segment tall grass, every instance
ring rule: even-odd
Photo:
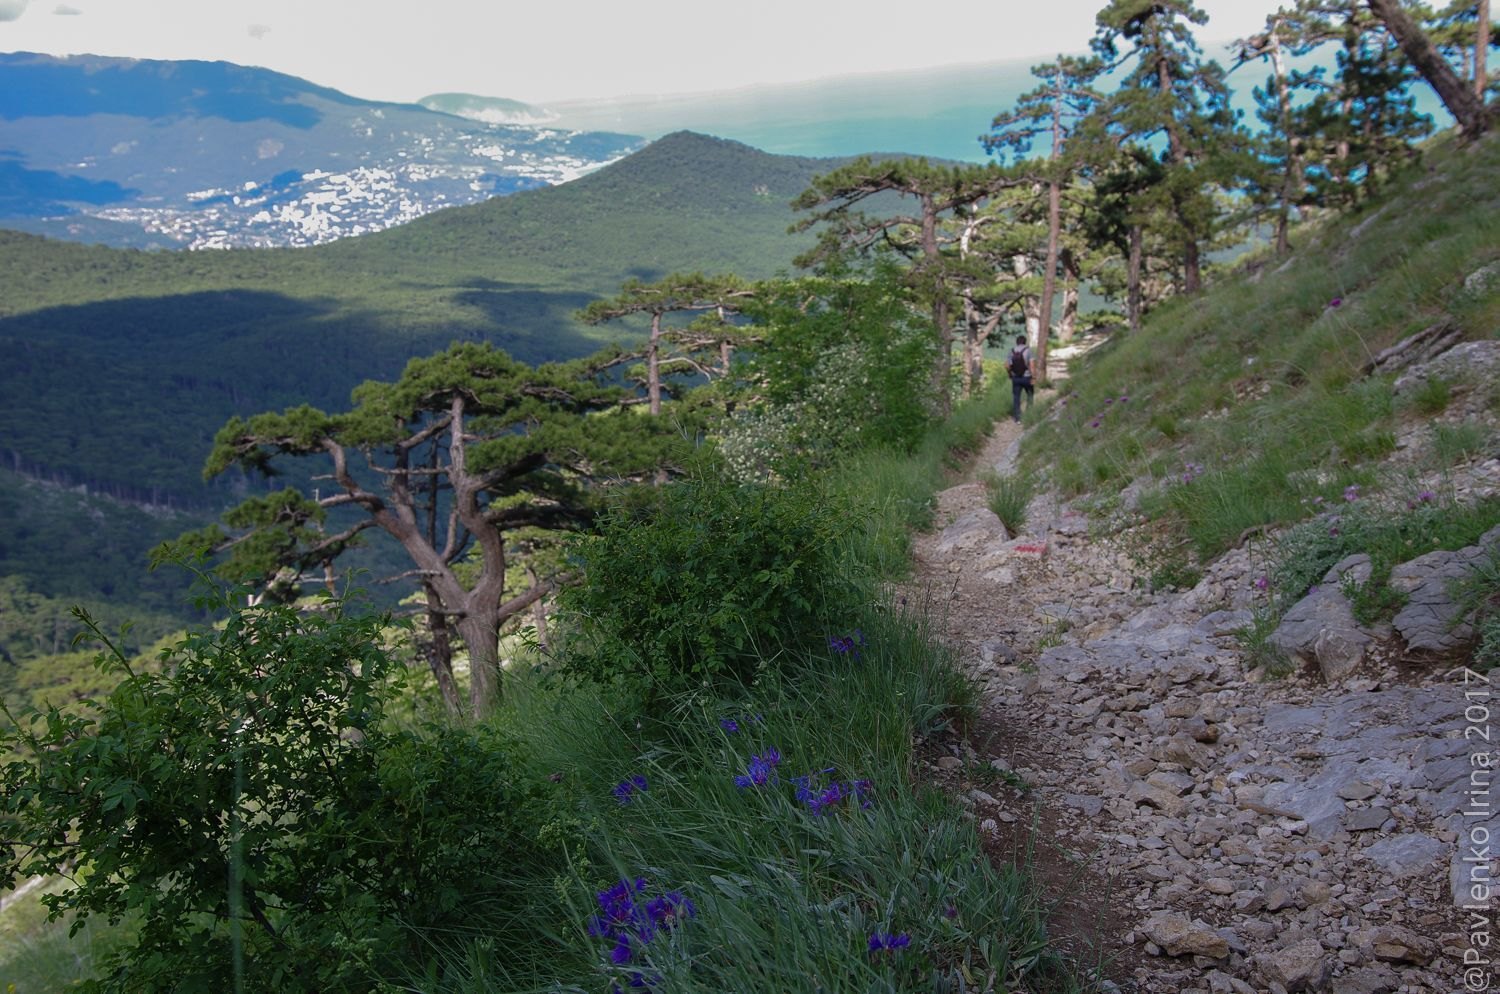
[[[501,722],[522,736],[537,775],[557,778],[568,799],[559,833],[572,837],[566,870],[557,877],[551,911],[537,927],[502,935],[444,940],[440,990],[462,992],[629,989],[633,981],[676,992],[820,990],[829,994],[1025,987],[1034,990],[1077,990],[1078,983],[1048,944],[1044,915],[1021,866],[994,866],[957,803],[912,781],[914,738],[960,727],[973,712],[974,690],[917,619],[881,602],[872,584],[864,609],[807,632],[801,645],[784,646],[751,686],[659,698],[571,684],[543,666],[512,679]],[[1002,406],[988,399],[965,407],[910,458],[871,452],[833,472],[829,489],[859,499],[865,525],[840,540],[850,575],[889,577],[905,569],[910,529],[928,523],[932,498],[956,449],[972,456]],[[616,937],[596,935],[601,893],[640,878],[640,901],[678,894],[693,907],[615,962]],[[815,797],[836,784],[850,794],[817,811],[799,791],[798,777]],[[762,784],[736,785],[773,749],[780,758]],[[899,948],[871,950],[872,937],[906,937]],[[538,952],[519,959],[505,951],[530,944]]]

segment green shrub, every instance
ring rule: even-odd
[[[582,540],[574,550],[585,571],[586,582],[565,592],[561,604],[579,632],[564,663],[571,672],[598,681],[622,680],[654,695],[682,692],[722,680],[749,684],[763,665],[785,648],[828,638],[828,623],[839,625],[865,602],[865,590],[840,550],[858,522],[848,506],[817,485],[778,486],[734,483],[701,476],[662,487],[647,507],[613,509],[597,535]]]
[[[430,937],[472,926],[477,907],[521,907],[546,860],[534,840],[545,811],[540,788],[517,774],[511,742],[483,729],[394,730],[384,718],[384,702],[400,678],[399,666],[380,649],[382,620],[270,607],[232,610],[223,629],[191,635],[164,656],[164,673],[135,672],[118,652],[100,655],[100,667],[118,671],[119,685],[108,697],[75,709],[22,712],[0,741],[16,757],[0,772],[0,814],[9,848],[0,885],[10,888],[21,875],[52,873],[67,861],[78,867],[77,886],[47,898],[52,914],[134,921],[134,940],[107,961],[102,977],[84,990],[144,992],[226,989],[273,992],[362,991],[431,955]]]

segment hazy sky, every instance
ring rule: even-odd
[[[457,91],[543,102],[576,98],[703,91],[865,72],[1030,58],[1086,48],[1099,0],[607,0],[230,0],[0,0],[0,51],[111,55],[143,58],[224,60],[282,71],[365,98],[408,102],[434,92]],[[1210,54],[1220,55],[1206,40],[1236,38],[1257,28],[1278,0],[1197,0],[1212,20],[1199,34]]]

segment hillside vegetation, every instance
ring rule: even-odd
[[[679,133],[577,182],[432,214],[398,229],[317,248],[187,253],[151,253],[82,246],[0,231],[0,348],[13,359],[0,368],[0,435],[12,463],[142,500],[201,507],[212,501],[198,475],[213,434],[228,417],[305,402],[330,408],[345,403],[351,388],[366,379],[393,376],[409,358],[431,353],[458,339],[489,340],[529,364],[589,353],[619,328],[591,329],[574,321],[572,312],[632,277],[649,280],[673,270],[730,271],[759,278],[788,267],[808,239],[787,234],[790,201],[827,162],[774,156],[703,136]]]
[[[1500,329],[1500,282],[1469,277],[1500,259],[1492,230],[1500,199],[1492,178],[1500,164],[1500,143],[1491,138],[1470,148],[1444,141],[1430,149],[1423,168],[1404,174],[1390,194],[1361,211],[1298,229],[1294,255],[1284,260],[1265,255],[1245,259],[1209,293],[1170,300],[1153,313],[1145,333],[1112,335],[1075,370],[1057,409],[1027,438],[1026,460],[1070,495],[1090,494],[1103,503],[1142,476],[1163,482],[1192,475],[1192,496],[1184,490],[1169,502],[1184,556],[1201,561],[1231,547],[1247,528],[1287,523],[1306,516],[1312,498],[1332,499],[1349,486],[1374,484],[1379,463],[1393,452],[1402,416],[1424,413],[1417,398],[1393,396],[1390,375],[1370,375],[1377,356],[1406,337],[1435,326],[1451,326],[1465,339],[1494,338]],[[1493,384],[1477,384],[1495,404]]]

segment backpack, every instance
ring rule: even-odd
[[[1017,348],[1011,352],[1008,364],[1009,375],[1014,378],[1024,378],[1029,376],[1029,366],[1026,356],[1025,349]]]

